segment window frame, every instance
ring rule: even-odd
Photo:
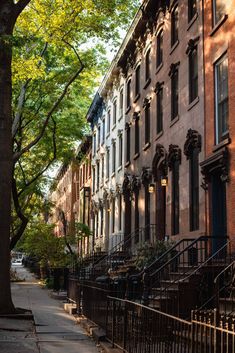
[[[172,9],[171,16],[171,47],[173,47],[179,40],[179,8],[177,3],[176,6]]]
[[[215,104],[214,102],[215,108],[215,143],[217,144],[221,142],[228,137],[229,133],[228,121],[229,119],[229,94],[228,89],[229,91],[228,82],[228,78],[229,80],[228,73],[228,56],[226,51],[220,58],[220,59],[215,62],[214,67],[215,92],[214,94],[215,96]],[[219,97],[218,99],[219,93],[218,74],[218,67],[226,60],[227,62],[227,66],[226,64],[227,72],[227,76],[226,74],[227,80],[227,94],[226,98],[219,102]],[[226,122],[227,128],[224,132],[221,126],[221,129],[220,126],[224,123],[220,121],[222,120],[219,116],[219,107],[222,101],[222,103],[226,102],[227,106],[227,113]]]
[[[195,47],[190,51],[188,56],[189,68],[189,104],[193,102],[198,96],[198,49],[196,44]],[[194,60],[196,59],[196,71],[195,68],[195,64]]]

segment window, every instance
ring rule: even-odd
[[[215,107],[216,125],[216,143],[220,142],[224,139],[228,137],[228,80],[228,59],[226,54],[215,64]]]
[[[163,129],[163,88],[161,87],[157,92],[156,96],[157,112],[157,127],[156,131],[158,135]]]
[[[225,6],[226,0],[213,0],[213,25],[215,26],[223,17],[226,13],[226,8]]]
[[[145,213],[144,211],[145,217],[145,241],[150,240],[150,230],[149,232],[150,226],[150,194],[148,189],[148,185],[145,185]]]
[[[107,117],[107,134],[111,133],[110,132],[111,120],[111,112],[112,111],[108,110]]]
[[[136,68],[135,75],[135,96],[137,97],[140,93],[140,65]]]
[[[127,122],[126,127],[126,162],[127,164],[130,160],[130,126]]]
[[[123,166],[122,165],[123,153],[123,138],[121,133],[119,136],[119,167]]]
[[[134,122],[135,132],[135,154],[138,154],[139,152],[139,115],[137,114],[136,113]]]
[[[107,149],[106,156],[106,178],[109,178],[109,172],[110,158],[110,151],[111,150]]]
[[[103,184],[104,181],[104,155],[102,155],[101,162],[101,178]]]
[[[130,79],[127,83],[127,89],[126,98],[127,110],[131,105],[131,81]]]
[[[189,193],[190,199],[190,231],[193,231],[199,229],[199,159],[199,150],[198,148],[194,148],[191,153],[190,157],[189,158],[189,166],[190,188]]]
[[[145,144],[149,143],[150,141],[150,104],[149,100],[146,100],[145,104],[144,105],[145,124]]]
[[[115,231],[115,198],[113,198],[112,203],[112,233],[116,232]]]
[[[176,6],[173,10],[171,16],[171,46],[173,46],[178,40],[179,21],[178,6]]]
[[[156,65],[157,63],[157,68],[162,64],[163,60],[163,30],[162,30],[158,33],[157,38],[157,51],[156,56],[157,60]]]
[[[122,227],[122,196],[123,195],[119,194],[118,199],[118,206],[119,212],[119,216],[118,220],[119,218],[118,225],[119,231],[121,231]]]
[[[124,101],[123,90],[122,88],[120,92],[119,103],[119,117],[120,119],[123,115],[123,103]]]
[[[117,103],[116,99],[113,103],[113,125],[116,125],[117,115]]]
[[[96,151],[96,134],[94,134],[93,137],[93,155],[95,155]]]
[[[188,0],[188,22],[190,22],[196,14],[197,12],[197,0]]]
[[[97,146],[99,150],[100,144],[101,130],[100,126],[98,126],[98,127],[98,137]]]
[[[97,191],[99,189],[100,177],[100,164],[98,160],[97,165],[97,178],[96,182],[97,181],[96,187]]]
[[[98,238],[99,234],[99,216],[97,212],[96,214],[96,238]]]
[[[136,190],[134,194],[135,206],[135,219],[134,217],[135,223],[135,243],[138,243],[139,241],[139,190]]]
[[[189,56],[189,103],[193,102],[197,97],[198,95],[198,58],[197,47],[194,47],[193,50],[190,51]]]
[[[172,235],[175,235],[179,233],[179,166],[180,162],[179,160],[175,160],[172,167],[172,213],[171,211],[172,217]]]
[[[92,180],[92,185],[93,193],[95,193],[95,167],[93,167],[93,171],[92,175],[93,173]]]
[[[171,81],[171,120],[174,120],[178,115],[178,78],[178,69],[175,69],[173,73],[172,72]]]
[[[101,207],[100,212],[100,235],[103,236],[104,234],[103,235],[104,225],[104,216],[103,207]]]
[[[112,145],[112,173],[114,173],[116,168],[116,142],[114,141]]]
[[[105,139],[105,119],[103,119],[103,123],[102,132],[102,143],[104,143]]]
[[[151,49],[148,49],[148,50],[145,57],[145,79],[147,82],[150,78],[150,55]]]

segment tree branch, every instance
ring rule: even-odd
[[[56,110],[61,102],[65,96],[70,86],[76,79],[82,71],[84,69],[84,65],[81,60],[79,56],[78,55],[80,66],[80,67],[76,72],[70,79],[66,84],[63,90],[58,98],[47,115],[40,132],[37,137],[21,150],[21,151],[14,153],[13,158],[14,162],[18,161],[21,156],[26,152],[27,152],[40,141],[43,136],[48,125],[50,119],[52,115]]]
[[[56,123],[54,119],[52,119],[53,123],[53,134],[52,138],[53,146],[53,157],[43,169],[28,182],[25,182],[25,186],[26,188],[36,181],[39,177],[43,175],[44,173],[56,159],[57,152],[56,141]],[[25,189],[21,189],[18,194],[18,197],[23,193]]]

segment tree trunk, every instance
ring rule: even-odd
[[[11,134],[12,114],[11,106],[12,92],[11,64],[12,58],[12,47],[11,38],[14,24],[13,15],[14,13],[13,2],[3,0],[3,2],[0,6],[0,88],[0,284],[1,288],[0,295],[0,313],[11,313],[15,311],[11,296],[10,283],[10,247],[9,249],[10,239],[11,213],[11,192],[12,170],[12,163],[13,159],[12,152],[12,138]]]

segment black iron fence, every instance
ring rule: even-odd
[[[106,332],[108,340],[115,346],[121,348],[124,352],[133,353],[152,353],[156,352],[163,353],[167,352],[170,353],[192,353],[191,328],[192,326],[190,322],[175,317],[133,302],[112,297],[108,297],[107,321]]]
[[[193,348],[192,353],[235,353],[235,316],[231,315],[228,316],[220,314],[216,309],[209,311],[192,311],[192,336]]]

